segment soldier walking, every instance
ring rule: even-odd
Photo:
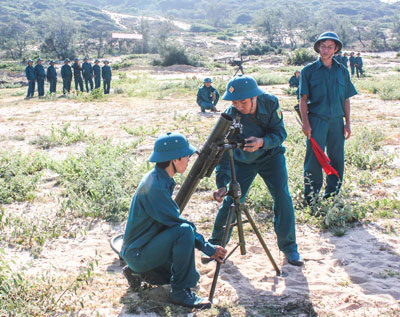
[[[69,64],[70,61],[67,57],[64,62],[64,64],[61,68],[61,76],[63,80],[63,94],[70,93],[71,88],[72,74],[71,66]]]

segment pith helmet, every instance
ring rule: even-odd
[[[338,35],[334,32],[325,32],[323,33],[322,33],[314,44],[314,50],[318,53],[320,53],[319,50],[318,46],[320,41],[327,40],[334,40],[337,45],[338,46],[335,52],[335,53],[341,50],[343,46],[342,42],[339,39]]]
[[[207,78],[204,79],[203,83],[212,83],[212,79],[207,77]]]
[[[155,142],[153,151],[149,158],[149,162],[165,162],[191,155],[197,151],[187,140],[182,134],[178,133],[173,133],[169,132],[164,134],[157,138],[156,142]]]
[[[95,63],[100,62],[98,59],[95,59]]]
[[[66,62],[70,62],[70,60],[71,59],[67,58],[63,61]]]
[[[42,61],[42,60],[43,59],[39,58],[38,57],[37,62]]]
[[[50,60],[49,64],[56,63],[52,60]]]
[[[83,60],[88,60],[88,57],[86,55]]]
[[[226,91],[221,99],[231,101],[242,100],[253,97],[258,96],[265,92],[259,88],[255,79],[250,76],[239,75],[239,76],[233,78],[228,82]]]
[[[34,62],[32,61],[34,60],[30,59],[26,62],[29,63]]]
[[[79,58],[74,58],[75,63],[77,61],[79,61]]]

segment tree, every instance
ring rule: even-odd
[[[46,53],[50,55],[56,55],[59,59],[64,59],[68,57],[72,57],[75,55],[74,38],[77,34],[75,26],[73,22],[62,17],[58,15],[58,17],[49,19],[47,23],[47,29],[50,30],[45,37],[43,42],[40,47],[41,53]]]
[[[10,22],[6,23],[1,26],[2,31],[0,37],[0,47],[5,50],[10,57],[15,60],[23,58],[26,51],[27,51],[27,47],[31,39],[32,35],[27,26],[21,22],[13,18]]]
[[[262,34],[266,37],[266,40],[270,46],[276,47],[282,45],[283,39],[283,35],[282,30],[283,32],[282,15],[283,17],[281,10],[277,9],[270,9],[268,8],[263,11],[261,15],[257,19],[256,24]]]

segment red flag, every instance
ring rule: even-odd
[[[316,141],[311,137],[310,138],[311,146],[318,161],[327,175],[331,175],[333,174],[337,176],[339,178],[338,172],[330,165],[331,160],[329,158],[320,147]]]

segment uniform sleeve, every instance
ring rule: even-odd
[[[218,189],[223,187],[227,187],[231,180],[231,174],[230,170],[228,153],[225,151],[220,161],[216,167],[216,184]]]
[[[200,104],[202,100],[201,92],[201,88],[200,88],[197,93],[197,103],[200,107],[202,105]]]
[[[283,121],[283,117],[281,109],[279,103],[278,99],[275,97],[273,101],[273,106],[271,114],[268,122],[262,122],[267,128],[267,133],[263,138],[264,142],[263,149],[268,150],[279,146],[283,143],[287,136]]]
[[[301,98],[302,95],[306,95],[309,96],[309,89],[308,84],[309,84],[305,73],[305,69],[303,68],[300,74],[299,81],[299,97]]]
[[[50,80],[50,70],[51,69],[47,68],[46,75],[47,80]]]
[[[218,102],[220,97],[220,95],[217,89],[214,88],[214,91],[216,95],[216,100],[215,98],[214,104],[215,106]]]
[[[347,99],[357,94],[357,92],[351,80],[350,75],[348,71],[346,71],[346,76],[345,95],[345,99]]]
[[[199,250],[205,253],[206,255],[211,256],[215,254],[216,248],[213,244],[210,243],[205,241],[204,237],[200,234],[196,232],[195,233],[195,247]]]

